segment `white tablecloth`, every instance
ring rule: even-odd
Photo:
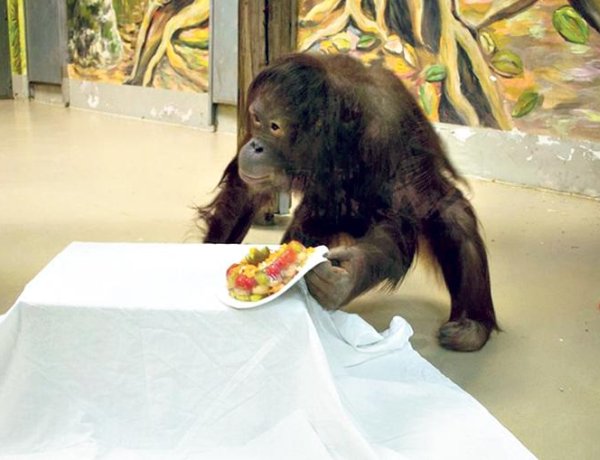
[[[114,244],[74,243],[57,256],[26,288],[12,309],[0,319],[0,458],[31,459],[339,459],[533,458],[523,445],[472,398],[425,361],[410,345],[411,328],[400,316],[393,320],[389,330],[380,335],[357,315],[324,312],[308,294],[302,283],[271,304],[248,310],[235,310],[221,304],[214,293],[222,286],[225,268],[248,250],[239,245]]]

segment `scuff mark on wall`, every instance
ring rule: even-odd
[[[513,139],[525,138],[527,135],[528,134],[515,128],[508,133],[509,137]]]
[[[213,130],[212,120],[207,114],[210,103],[209,95],[205,93],[180,92],[153,88],[148,88],[132,85],[117,85],[100,82],[82,81],[77,82],[72,80],[68,86],[69,93],[70,107],[101,111],[124,116],[190,126],[205,129]]]
[[[552,145],[561,144],[558,140],[546,135],[539,135],[538,137],[537,144],[540,145]]]
[[[600,150],[600,144],[592,141],[562,139],[550,136],[529,134],[517,131],[505,132],[484,128],[470,127],[464,132],[455,125],[436,123],[436,128],[447,148],[449,155],[462,174],[566,192],[586,195],[600,200]]]
[[[568,155],[566,157],[561,154],[557,154],[557,158],[563,161],[567,162],[572,160],[575,152],[575,148],[571,148]]]
[[[596,150],[584,145],[580,145],[579,147],[582,151],[582,154],[584,158],[588,158],[588,157],[593,161],[595,161],[600,160],[600,150]]]
[[[184,123],[190,120],[193,115],[193,111],[191,108],[185,111],[180,110],[176,106],[172,105],[167,105],[162,107],[162,109],[152,108],[150,114],[153,118],[161,120],[167,119],[171,120],[175,119],[176,120]]]
[[[91,82],[84,81],[80,83],[79,88],[80,92],[85,96],[85,100],[88,108],[94,109],[98,108],[100,104],[100,100],[99,91],[97,85]]]
[[[475,133],[471,128],[467,127],[459,127],[453,131],[454,137],[458,140],[464,143],[466,141],[471,137],[475,135]]]

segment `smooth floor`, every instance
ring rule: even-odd
[[[371,293],[355,301],[346,309],[360,314],[378,328],[385,328],[393,314],[403,315],[414,328],[413,346],[427,359],[477,399],[541,459],[600,459],[600,201],[471,179],[471,196],[478,212],[489,249],[494,298],[502,332],[496,334],[481,352],[463,354],[446,351],[438,346],[434,335],[449,313],[448,298],[435,275],[430,275],[418,264],[395,294]],[[235,151],[235,134],[210,133],[183,127],[165,125],[25,101],[0,101],[0,313],[8,310],[27,282],[71,241],[167,242],[198,243],[201,237],[195,225],[192,206],[209,201],[222,170]],[[245,242],[278,242],[286,217],[280,217],[275,227],[252,229]]]

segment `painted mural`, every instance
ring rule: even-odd
[[[529,133],[600,140],[600,0],[395,0],[300,0],[299,49],[327,53],[347,53],[355,55],[367,62],[381,61],[405,81],[430,119],[436,121],[509,130],[516,129]]]
[[[208,87],[209,39],[209,0],[67,0],[69,67],[70,78],[184,91],[206,92]]]
[[[27,71],[27,61],[25,35],[25,29],[24,25],[25,21],[24,5],[23,0],[7,0],[7,15],[9,38],[10,55],[11,63],[11,73],[18,75],[26,75]]]

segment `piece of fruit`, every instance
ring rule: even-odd
[[[246,256],[245,260],[248,264],[257,265],[268,258],[271,252],[267,246],[263,248],[251,248],[249,252],[248,256]]]
[[[242,289],[249,291],[257,284],[256,279],[248,277],[248,276],[241,274],[240,273],[235,280],[235,286]]]

